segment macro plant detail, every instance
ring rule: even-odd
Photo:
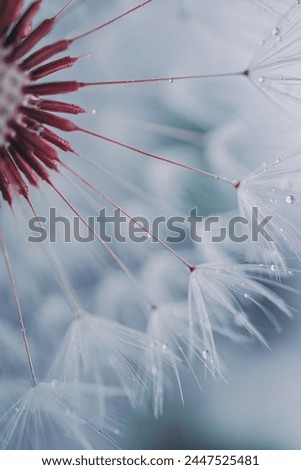
[[[82,228],[93,234],[95,243],[82,254],[92,280],[101,279],[99,310],[91,307],[87,285],[76,280],[58,248],[47,241],[33,252],[47,260],[47,269],[61,290],[48,314],[44,314],[43,295],[39,297],[38,317],[21,300],[32,297],[28,289],[38,290],[29,272],[26,288],[20,288],[20,277],[12,256],[11,242],[4,219],[1,223],[0,240],[9,309],[0,319],[0,366],[2,387],[0,410],[0,447],[4,449],[117,448],[122,445],[122,433],[132,409],[138,414],[151,403],[154,416],[158,419],[164,414],[165,399],[176,390],[181,402],[185,404],[185,390],[181,377],[186,369],[200,391],[207,373],[223,382],[227,376],[224,361],[219,352],[219,341],[222,337],[234,343],[258,342],[269,348],[261,323],[281,332],[281,317],[292,317],[293,310],[285,299],[291,278],[297,274],[299,256],[300,234],[295,216],[300,196],[299,183],[300,173],[299,150],[289,150],[241,175],[236,175],[235,167],[229,164],[230,177],[214,170],[200,158],[194,164],[178,153],[150,150],[140,142],[131,144],[127,137],[119,138],[80,124],[82,116],[95,118],[98,113],[76,103],[79,90],[123,90],[169,87],[168,95],[176,94],[176,85],[189,88],[192,83],[222,83],[229,80],[247,81],[260,100],[268,103],[294,123],[299,106],[298,62],[300,53],[299,37],[301,4],[296,0],[284,15],[264,1],[244,2],[278,19],[276,25],[243,71],[223,70],[219,73],[177,74],[169,73],[167,60],[165,75],[103,80],[97,75],[90,81],[75,79],[55,78],[90,58],[85,55],[65,55],[69,49],[94,35],[152,8],[152,15],[161,14],[159,0],[149,0],[135,4],[131,2],[117,15],[84,32],[51,42],[50,35],[63,18],[71,14],[78,1],[71,0],[59,7],[57,13],[35,25],[38,12],[42,14],[46,2],[36,0],[25,6],[23,0],[5,1],[0,2],[0,162],[1,210],[9,213],[19,227],[23,218],[34,216],[39,227],[40,198],[48,208],[57,203],[69,216],[76,216]],[[259,222],[267,218],[270,240],[248,241],[245,254],[220,246],[215,249],[205,244],[178,245],[165,242],[159,233],[154,233],[135,216],[136,202],[145,210],[146,216],[161,209],[170,211],[174,201],[149,193],[149,168],[158,178],[167,170],[168,180],[173,181],[173,171],[188,178],[197,178],[197,187],[207,184],[213,195],[219,190],[235,200],[239,214],[250,221],[253,207],[258,208]],[[150,240],[155,242],[155,249],[146,244],[141,249],[130,243],[123,247],[106,242],[88,222],[86,216],[96,212],[101,205],[117,211]],[[71,140],[73,135],[83,136],[106,145],[108,159],[118,161],[115,151],[134,158],[123,163],[121,173],[129,161],[129,178],[104,166],[96,150],[94,159],[87,157]],[[145,130],[190,144],[194,137],[193,130],[144,122]],[[35,257],[24,241],[24,253],[34,265]],[[130,173],[138,170],[141,164],[141,172],[133,183]],[[68,94],[76,96],[72,103],[61,98]],[[44,291],[46,295],[49,278],[46,273]],[[139,127],[136,121],[129,120],[125,124]]]

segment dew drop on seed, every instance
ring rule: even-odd
[[[245,293],[244,296],[247,300],[248,299],[250,298],[250,295],[247,293]]]
[[[202,353],[203,360],[204,359],[208,359],[210,356],[210,354],[208,350],[204,350]]]
[[[294,195],[289,195],[285,198],[287,199],[285,200],[287,204],[292,205],[296,202],[296,199]]]
[[[276,28],[274,28],[272,32],[273,36],[279,36],[280,32],[280,29],[277,25]]]
[[[92,109],[92,115],[96,115],[97,114],[97,110],[95,109],[96,108]]]
[[[166,344],[162,344],[161,349],[162,347],[162,351],[166,352],[167,350],[167,345]]]
[[[265,82],[265,78],[261,76],[261,77],[258,78],[258,82],[261,84],[263,84]]]
[[[273,36],[278,36],[280,33],[280,28],[279,27],[275,27],[272,32]]]
[[[169,83],[171,84],[175,81],[173,79],[169,79]]]
[[[271,270],[272,272],[276,272],[277,270],[276,266],[273,264],[271,266]]]

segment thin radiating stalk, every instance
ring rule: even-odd
[[[187,268],[191,271],[194,267],[189,263],[181,256],[170,247],[162,240],[152,232],[147,229],[143,224],[136,219],[130,215],[119,206],[110,199],[109,197],[102,193],[84,178],[80,175],[74,170],[66,164],[62,164],[65,168],[85,185],[98,195],[100,197],[107,202],[114,208],[120,211],[128,220],[132,221],[139,227],[149,236],[155,240],[181,262]]]
[[[16,286],[15,280],[12,269],[5,240],[2,230],[0,228],[0,241],[1,247],[10,281],[12,291],[17,311],[20,325],[25,350],[31,377],[32,383],[34,386],[38,384],[31,354],[28,340],[24,322],[23,318],[23,314],[21,308]]]
[[[115,262],[119,267],[127,276],[131,281],[136,288],[138,288],[141,294],[147,303],[152,309],[156,307],[153,303],[144,289],[139,285],[137,281],[133,275],[124,263],[119,257],[100,236],[96,232],[85,220],[79,212],[68,200],[56,186],[49,180],[48,183],[58,195],[62,200],[81,221],[93,235],[108,253]]]
[[[75,317],[79,317],[82,309],[79,300],[74,291],[63,267],[55,252],[49,243],[47,243],[47,247],[49,251],[48,258],[54,269],[59,281],[59,284],[66,298],[66,299],[70,306]],[[36,210],[31,200],[28,198],[28,203],[40,227],[43,227],[40,221]]]

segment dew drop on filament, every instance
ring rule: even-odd
[[[272,34],[274,35],[272,36],[278,36],[280,33],[280,28],[279,27],[275,27],[273,30]]]
[[[287,199],[285,200],[287,204],[292,205],[296,202],[296,199],[294,195],[289,195],[285,198]]]
[[[203,360],[204,359],[208,359],[210,356],[210,354],[208,350],[204,350],[202,353]]]

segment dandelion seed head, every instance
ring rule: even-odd
[[[52,60],[57,54],[67,49],[69,45],[69,41],[61,41],[51,45],[40,47],[40,43],[51,31],[58,17],[47,19],[34,29],[32,23],[41,5],[41,0],[33,2],[27,9],[23,10],[23,3],[18,0],[14,0],[5,5],[1,3],[2,13],[0,28],[0,76],[1,80],[0,91],[0,148],[1,170],[0,190],[5,201],[12,205],[14,195],[12,190],[28,199],[28,184],[37,186],[40,180],[49,181],[49,171],[56,170],[59,161],[58,150],[71,151],[69,143],[50,130],[47,125],[63,130],[69,131],[75,128],[70,121],[56,116],[57,111],[75,114],[83,111],[78,107],[70,104],[45,99],[45,95],[53,95],[75,91],[77,87],[76,82],[53,82],[40,84],[41,79],[71,66],[76,62],[77,58],[66,57]],[[39,48],[32,53],[35,46]]]
[[[5,62],[6,52],[2,45],[0,45],[0,79],[1,81],[0,90],[0,147],[8,147],[8,135],[12,133],[12,130],[10,124],[12,120],[14,120],[18,112],[20,106],[26,103],[26,98],[23,92],[23,88],[28,84],[28,80],[25,74],[21,71],[18,68],[15,64],[8,64]]]

